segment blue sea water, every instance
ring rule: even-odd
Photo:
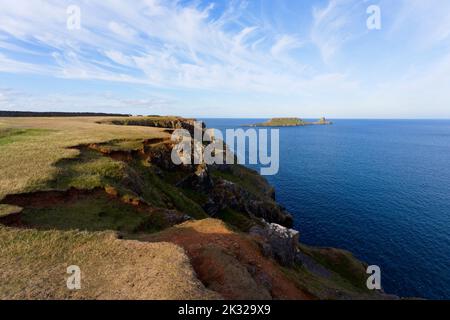
[[[280,169],[277,175],[266,177],[276,190],[278,202],[285,206],[294,216],[296,229],[300,231],[302,242],[312,245],[337,247],[347,249],[366,262],[380,266],[382,274],[382,285],[386,292],[407,297],[418,297],[434,299],[450,299],[450,120],[335,120],[332,126],[317,126],[280,128]],[[266,119],[202,119],[208,127],[217,129],[236,128],[244,124],[260,122]]]

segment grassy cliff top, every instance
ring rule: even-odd
[[[162,299],[216,299],[221,297],[206,289],[196,276],[188,257],[178,245],[166,243],[147,243],[117,239],[116,232],[126,232],[137,227],[146,230],[165,223],[160,221],[161,215],[155,210],[138,210],[131,205],[96,195],[77,196],[73,199],[57,198],[58,194],[45,196],[47,190],[63,190],[69,187],[88,189],[130,176],[129,181],[139,181],[139,176],[133,171],[127,172],[123,163],[94,152],[83,152],[74,146],[112,142],[113,148],[130,149],[148,139],[167,139],[171,136],[161,128],[138,126],[117,126],[98,122],[109,121],[109,117],[23,117],[19,118],[0,118],[0,200],[10,194],[35,193],[44,195],[40,201],[26,200],[21,219],[29,228],[0,226],[0,299]],[[149,185],[143,186],[149,198],[161,201],[169,197],[163,193],[174,192],[171,202],[188,207],[186,198],[170,189],[169,185]],[[64,280],[67,276],[66,269],[70,265],[79,265],[83,271],[82,291],[68,291]],[[17,206],[0,204],[0,220],[22,210]],[[175,117],[158,117],[159,120],[171,120]],[[164,183],[152,177],[154,183]]]
[[[173,127],[177,123],[185,122],[189,121],[193,121],[195,119],[189,119],[176,116],[134,116],[130,117],[118,117],[100,120],[98,123],[107,124],[121,125],[130,126],[140,126],[159,127],[164,128]]]
[[[57,173],[57,168],[53,165],[63,158],[73,158],[79,155],[79,151],[70,148],[81,144],[98,143],[115,140],[128,140],[160,138],[169,136],[163,129],[143,126],[116,126],[96,122],[110,121],[108,117],[97,117],[31,118],[0,118],[0,169],[1,173],[0,180],[0,201],[6,194],[35,191],[46,187],[46,182],[53,179]]]

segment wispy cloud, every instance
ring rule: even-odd
[[[446,0],[434,0],[430,1],[412,0],[407,1],[401,1],[398,5],[398,10],[393,20],[390,30],[390,34],[394,37],[403,32],[409,35],[408,39],[421,48],[442,44],[450,39],[450,21],[449,17],[450,7],[450,2]]]
[[[45,75],[49,75],[56,70],[52,66],[47,67],[43,67],[43,66],[31,63],[19,61],[15,59],[10,58],[0,53],[0,72],[13,73],[33,73]]]
[[[363,1],[347,0],[330,0],[325,7],[313,7],[313,20],[310,37],[312,42],[317,46],[320,51],[322,57],[325,62],[329,62],[332,57],[349,41],[356,39],[367,32],[365,21],[367,4]]]
[[[282,35],[276,42],[272,47],[271,50],[272,55],[276,57],[282,55],[280,54],[286,53],[290,50],[301,47],[302,43],[296,37],[288,35]]]
[[[241,2],[231,2],[228,8],[218,15],[213,16],[214,5],[202,6],[198,4],[182,5],[177,1],[140,0],[131,5],[111,0],[95,4],[89,1],[80,1],[82,30],[65,30],[67,1],[46,1],[36,0],[19,6],[6,3],[1,3],[0,20],[7,22],[0,25],[0,32],[8,38],[4,42],[24,50],[35,48],[50,53],[45,68],[58,77],[82,79],[94,79],[147,84],[162,87],[192,88],[222,90],[276,91],[299,90],[311,76],[302,73],[303,65],[288,58],[292,50],[300,47],[302,41],[295,35],[268,32],[267,26],[263,32],[258,26],[243,24],[242,13],[236,8],[245,5]],[[25,62],[7,52],[3,57],[3,70],[13,72],[28,72],[41,73],[42,61],[33,68],[33,58]],[[14,69],[4,66],[13,59]]]

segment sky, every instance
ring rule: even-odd
[[[195,1],[149,0],[69,0],[0,0],[0,110],[99,112],[140,114],[165,114],[195,117],[265,118],[279,116],[345,118],[450,118],[450,1],[446,0],[240,0]],[[367,22],[374,18],[373,6],[379,9],[379,28],[369,28]]]

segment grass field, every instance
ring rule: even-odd
[[[68,148],[82,144],[105,142],[117,139],[147,139],[165,137],[169,136],[162,129],[138,126],[117,126],[95,123],[99,121],[107,120],[107,118],[87,117],[80,117],[76,118],[0,118],[0,173],[0,199],[10,193],[28,192],[47,188],[47,183],[56,177],[58,168],[54,165],[61,159],[75,157],[79,154],[79,150]]]
[[[113,232],[101,232],[21,230],[0,226],[0,299],[194,299],[219,298],[213,292],[206,290],[196,276],[184,251],[176,245],[167,243],[147,243],[132,241],[118,240]],[[78,291],[67,290],[65,277],[67,277],[66,268],[71,265],[80,266],[82,273],[82,288]]]

